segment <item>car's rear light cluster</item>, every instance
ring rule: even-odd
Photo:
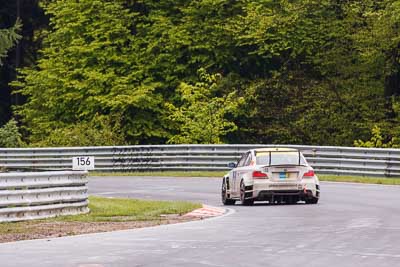
[[[253,174],[252,175],[254,179],[268,179],[268,175],[267,174],[260,171],[253,171]]]
[[[315,175],[314,170],[310,170],[304,174],[303,177],[314,177]]]

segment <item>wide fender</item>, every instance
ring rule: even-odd
[[[254,180],[251,174],[253,172],[248,172],[250,173],[243,174],[242,179],[246,187],[247,186],[253,186],[254,182]]]
[[[320,183],[318,176],[315,175],[315,181],[318,186]]]

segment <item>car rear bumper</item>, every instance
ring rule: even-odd
[[[256,196],[256,199],[261,200],[268,200],[274,198],[278,196],[296,196],[300,198],[298,199],[308,199],[313,197],[314,195],[312,191],[310,190],[262,190],[264,191],[259,191]]]
[[[252,198],[259,200],[268,200],[277,196],[297,196],[301,200],[313,198],[319,198],[319,185],[315,183],[303,183],[282,183],[278,184],[276,183],[260,184],[254,183],[252,189]]]

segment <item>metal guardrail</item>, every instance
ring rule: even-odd
[[[72,157],[81,156],[95,156],[96,171],[165,171],[169,170],[178,171],[213,171],[211,170],[222,171],[228,170],[227,163],[238,160],[243,152],[249,149],[260,147],[291,147],[301,150],[309,162],[318,173],[325,174],[400,177],[400,149],[357,148],[347,147],[281,145],[149,145],[145,146],[86,147],[60,148],[36,148],[0,149],[0,168],[11,169],[48,170],[72,170]]]
[[[0,173],[0,222],[7,222],[46,218],[61,215],[72,215],[89,212],[88,203],[87,172],[83,171],[58,171],[56,172],[45,172],[27,173],[23,172],[15,173]]]

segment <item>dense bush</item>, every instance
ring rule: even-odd
[[[103,146],[124,145],[125,143],[123,134],[121,133],[121,129],[119,121],[119,118],[113,118],[116,120],[111,123],[111,119],[103,116],[95,116],[93,120],[89,122],[82,122],[72,125],[66,125],[66,127],[54,129],[47,137],[40,141],[32,143],[31,146],[46,147],[60,147],[83,146]]]
[[[0,129],[0,147],[10,148],[23,146],[24,144],[21,139],[21,133],[20,133],[18,128],[17,123],[14,119],[12,119],[2,127]]]

